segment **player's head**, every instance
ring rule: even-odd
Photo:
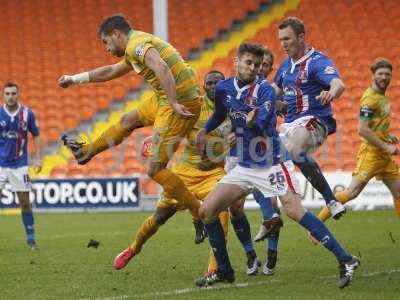
[[[376,58],[370,68],[372,72],[373,76],[373,80],[376,87],[385,92],[391,80],[392,76],[392,65],[388,59],[383,58],[379,57],[380,58]]]
[[[119,14],[108,17],[99,25],[98,34],[104,45],[107,51],[111,53],[113,56],[120,57],[124,56],[129,34],[129,33],[132,28],[126,18],[122,14]]]
[[[225,79],[225,77],[223,73],[217,70],[213,70],[208,72],[207,72],[205,76],[204,77],[204,87],[203,85],[204,91],[205,91],[207,96],[210,100],[214,101],[215,91],[215,87],[217,83],[218,82]]]
[[[3,89],[4,101],[7,106],[11,108],[15,107],[18,105],[19,89],[18,85],[16,83],[12,82],[7,82],[3,87]]]
[[[274,57],[270,49],[266,48],[265,47],[265,51],[263,57],[262,63],[260,68],[259,75],[265,78],[267,78],[270,73],[272,72],[273,68]]]
[[[296,17],[287,17],[279,24],[278,29],[278,34],[281,45],[283,49],[287,54],[290,57],[295,59],[299,58],[299,53],[304,49],[305,45],[305,27],[303,21]]]
[[[243,42],[239,47],[238,51],[237,66],[237,72],[240,79],[249,82],[254,81],[259,72],[264,55],[265,49],[262,45],[257,43]]]

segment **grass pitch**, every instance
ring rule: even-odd
[[[208,242],[198,245],[193,242],[194,233],[188,213],[179,213],[158,231],[126,268],[120,271],[114,271],[111,266],[114,257],[129,244],[137,228],[150,213],[36,214],[36,226],[39,251],[32,252],[26,248],[22,225],[19,216],[0,216],[0,299],[97,299],[108,300],[131,299],[262,299],[400,299],[400,220],[392,210],[350,212],[340,221],[328,221],[328,226],[347,249],[361,258],[361,265],[351,286],[343,290],[337,289],[338,277],[337,264],[333,256],[320,246],[315,246],[308,242],[304,230],[286,217],[280,240],[279,256],[276,275],[268,277],[260,274],[252,277],[245,276],[245,256],[233,231],[229,232],[229,252],[236,274],[236,282],[232,285],[216,284],[215,288],[201,289],[195,287],[192,281],[205,271],[208,259]],[[260,215],[258,211],[247,212],[254,236],[259,226]],[[265,262],[265,242],[255,244],[259,258]],[[101,241],[98,249],[85,247],[90,239]]]

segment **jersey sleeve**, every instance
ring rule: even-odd
[[[40,132],[36,119],[35,114],[31,111],[33,110],[29,110],[28,113],[28,129],[31,134],[36,137],[39,136]]]
[[[141,38],[136,41],[130,43],[133,43],[129,45],[128,44],[127,54],[128,54],[126,58],[125,59],[127,63],[139,63],[144,65],[144,59],[146,54],[149,49],[154,47],[154,46],[150,38]]]
[[[223,102],[224,101],[226,96],[224,90],[218,83],[215,89],[215,109],[209,120],[207,122],[204,127],[208,133],[215,129],[223,123],[226,118],[227,114],[227,111],[225,106]]]
[[[321,57],[319,58],[313,62],[312,71],[314,75],[316,80],[323,85],[329,86],[332,79],[336,78],[340,79],[340,75],[336,67],[332,61],[332,60],[327,57]]]
[[[274,81],[277,86],[282,89],[283,83],[283,77],[284,67],[284,63],[282,63],[276,73],[274,79]]]
[[[273,87],[265,83],[260,86],[258,93],[259,105],[260,109],[259,114],[256,121],[256,126],[265,133],[267,128],[270,123],[271,118],[276,118],[276,93]]]
[[[375,100],[369,97],[364,97],[361,102],[359,116],[361,120],[363,120],[367,121],[371,120],[376,112],[376,105]]]

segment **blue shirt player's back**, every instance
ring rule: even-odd
[[[276,97],[274,89],[265,81],[256,80],[253,84],[241,84],[236,77],[232,77],[217,83],[215,91],[215,112],[205,126],[208,132],[215,126],[223,122],[228,115],[232,124],[232,129],[235,133],[236,137],[236,144],[231,155],[238,156],[240,165],[246,167],[266,167],[274,165],[281,161],[281,146],[278,134],[276,130],[276,112],[275,105]],[[246,124],[246,117],[256,106],[260,109],[255,125],[249,129]]]
[[[285,116],[285,122],[291,122],[301,117],[312,115],[321,119],[327,127],[329,133],[335,132],[336,124],[332,116],[332,109],[331,104],[323,105],[315,98],[324,90],[329,90],[331,80],[335,78],[340,78],[339,73],[332,61],[326,55],[311,48],[302,58],[295,62],[290,58],[285,59],[278,69],[274,80],[277,86],[283,90],[283,98],[288,104],[287,113]]]
[[[0,109],[0,167],[16,168],[28,165],[28,131],[35,137],[39,135],[39,129],[36,123],[35,116],[31,109],[21,105],[19,107],[15,112],[10,113],[4,105]]]

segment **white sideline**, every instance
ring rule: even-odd
[[[281,282],[281,280],[268,280],[252,282],[248,282],[232,284],[226,284],[204,288],[189,288],[177,289],[169,291],[159,291],[148,293],[132,295],[124,295],[108,297],[94,298],[81,298],[78,300],[119,300],[140,298],[147,297],[167,296],[185,294],[198,292],[202,292],[210,290],[218,290],[236,288],[243,288]],[[371,277],[386,274],[400,273],[400,269],[393,269],[389,270],[379,271],[364,273],[358,276],[365,277]],[[320,276],[319,279],[333,279],[338,277],[338,275],[334,275],[330,276]]]

